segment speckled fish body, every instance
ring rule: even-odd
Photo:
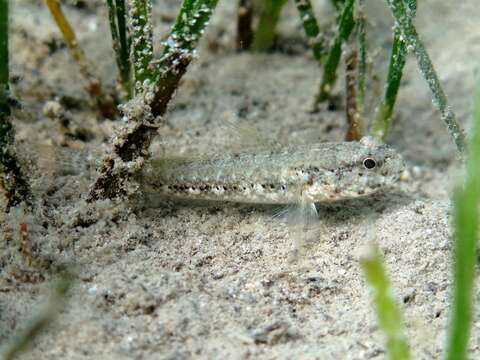
[[[164,158],[154,159],[141,174],[141,181],[147,190],[170,196],[184,198],[251,203],[284,204],[306,202],[311,203],[347,199],[367,195],[392,184],[397,180],[403,168],[403,161],[397,153],[386,145],[368,136],[357,142],[324,143],[286,147],[276,150],[259,149],[251,152],[221,155],[209,158],[196,159],[174,158]]]

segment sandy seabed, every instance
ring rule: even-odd
[[[13,91],[24,107],[14,115],[19,153],[28,159],[35,146],[69,147],[79,154],[89,154],[89,159],[79,156],[55,163],[55,171],[32,165],[28,176],[41,194],[43,223],[18,209],[1,219],[4,238],[0,245],[0,344],[22,327],[48,297],[55,270],[65,264],[76,263],[75,280],[66,306],[53,325],[44,332],[20,358],[33,359],[385,359],[382,334],[378,330],[367,287],[359,265],[359,251],[374,234],[385,256],[397,296],[404,310],[406,327],[415,359],[440,359],[446,335],[452,242],[450,194],[460,169],[453,144],[437,111],[433,107],[430,93],[412,56],[408,59],[389,143],[404,155],[407,167],[403,180],[387,191],[368,198],[318,205],[323,231],[299,266],[293,267],[286,261],[293,248],[286,223],[272,217],[273,208],[228,204],[197,204],[148,201],[119,204],[101,203],[89,208],[83,200],[95,175],[87,164],[102,156],[118,122],[98,119],[75,67],[48,12],[40,1],[14,1],[12,12],[11,66],[15,81]],[[155,152],[166,143],[169,151],[186,156],[228,146],[222,138],[222,123],[233,118],[258,128],[280,142],[342,141],[345,132],[344,107],[309,112],[321,74],[307,47],[295,10],[287,8],[279,30],[280,51],[267,54],[236,53],[233,47],[235,34],[235,1],[221,1],[200,47],[199,57],[190,68],[159,131],[161,135],[151,149]],[[457,2],[421,0],[416,22],[460,122],[466,129],[470,128],[473,89],[479,64],[480,44],[479,8],[475,0]],[[67,15],[78,28],[78,37],[105,83],[113,86],[116,72],[104,6],[97,0],[79,8],[67,7]],[[384,78],[393,22],[385,3],[369,5],[372,74]],[[154,8],[156,46],[167,35],[181,1],[158,1]],[[49,264],[44,271],[28,266],[18,249],[18,224],[27,222],[34,253]],[[66,137],[58,121],[48,118],[44,109],[48,101],[61,102],[71,120],[70,129],[76,137]],[[470,344],[471,358],[480,358],[480,319],[476,313]],[[382,93],[382,81],[372,81],[368,88],[370,104],[376,104]],[[45,150],[35,152],[35,164],[55,157]],[[323,1],[314,1],[320,15],[326,8]],[[336,91],[343,95],[343,74]]]

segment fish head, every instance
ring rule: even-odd
[[[332,201],[359,197],[369,195],[394,184],[399,178],[404,168],[404,162],[400,154],[393,149],[382,142],[372,137],[364,137],[358,142],[343,143],[344,145],[338,146],[328,170],[311,179],[307,192],[314,201]]]

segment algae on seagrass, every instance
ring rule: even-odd
[[[134,71],[134,85],[135,95],[143,92],[145,88],[152,79],[154,75],[154,71],[152,63],[153,57],[153,32],[151,20],[151,0],[134,0],[130,2],[129,11],[129,16],[130,22],[129,26],[132,42],[132,60]]]
[[[179,85],[180,80],[183,76],[195,55],[195,49],[203,33],[217,4],[218,0],[184,0],[174,25],[165,43],[160,59],[152,61],[155,65],[143,93],[139,93],[128,103],[123,106],[125,125],[114,139],[111,153],[104,158],[100,169],[100,174],[92,186],[88,196],[88,201],[92,202],[98,199],[115,198],[129,194],[131,188],[127,185],[128,181],[143,164],[143,160],[148,157],[148,148],[152,139],[156,135],[159,122],[167,110],[168,105]],[[135,43],[136,39],[132,37],[132,42]]]
[[[307,37],[315,59],[320,63],[322,62],[326,49],[326,43],[325,39],[322,35],[310,0],[294,0],[295,4],[299,13],[299,15],[303,25],[304,31]]]

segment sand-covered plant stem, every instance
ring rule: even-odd
[[[62,34],[72,56],[79,67],[80,72],[87,83],[86,90],[97,104],[100,111],[103,116],[109,118],[113,118],[116,113],[116,107],[112,97],[104,91],[99,78],[94,75],[92,66],[88,61],[76,38],[75,32],[62,11],[59,0],[45,0],[50,12]]]
[[[262,7],[260,14],[256,31],[255,30],[252,46],[252,50],[257,51],[267,51],[272,48],[275,36],[275,32],[280,15],[282,9],[287,2],[287,0],[265,0],[261,1]]]
[[[345,138],[346,141],[359,141],[363,135],[363,131],[362,118],[358,108],[357,81],[358,53],[356,49],[352,49],[345,57],[346,69],[345,73],[346,79],[345,83],[346,87],[346,108],[347,130]]]
[[[9,211],[10,208],[23,202],[31,205],[31,194],[30,187],[17,161],[13,147],[14,139],[14,128],[10,118],[11,113],[10,102],[9,79],[9,0],[0,0],[0,189],[5,195],[7,202],[6,210]]]
[[[400,29],[396,26],[394,29],[393,41],[388,70],[387,82],[383,99],[377,111],[377,113],[371,129],[371,134],[376,137],[384,141],[389,134],[392,123],[392,116],[395,103],[402,76],[407,54],[407,46]],[[406,2],[408,9],[408,15],[413,19],[416,13],[417,4],[416,0],[407,0]]]
[[[237,51],[242,51],[250,49],[252,43],[253,37],[253,19],[254,11],[253,0],[239,0],[238,8],[237,13],[237,26],[236,47]]]
[[[160,116],[165,113],[167,106],[179,84],[180,79],[186,71],[188,66],[194,57],[196,46],[204,31],[217,4],[218,0],[184,0],[180,11],[173,28],[166,42],[156,69],[156,76],[154,81],[155,87],[155,93],[151,103],[152,112],[153,116]]]
[[[457,122],[454,113],[448,104],[447,98],[444,92],[431,60],[425,47],[417,32],[404,0],[386,0],[401,32],[401,35],[405,41],[407,46],[407,50],[413,51],[416,57],[418,65],[433,95],[433,102],[440,112],[443,119],[456,145],[459,152],[463,153],[465,149],[465,135]]]
[[[389,360],[406,360],[410,359],[410,350],[404,332],[401,312],[394,294],[384,263],[384,259],[377,245],[372,244],[361,260],[361,266],[367,282],[371,290],[380,330],[386,337],[386,348]]]
[[[154,74],[153,73],[152,63],[153,55],[153,31],[150,17],[151,11],[151,0],[132,0],[130,6],[130,16],[129,14],[131,30],[130,29],[133,46],[133,63],[135,79],[135,93],[137,94],[144,91],[144,86],[149,84],[153,79]]]
[[[447,346],[445,360],[467,360],[468,345],[473,317],[473,309],[475,270],[477,259],[477,248],[480,194],[480,84],[475,92],[474,122],[472,136],[468,150],[468,157],[466,161],[466,169],[467,173],[465,182],[462,188],[455,193],[454,212],[455,234],[453,266],[453,286]]]
[[[317,104],[328,99],[337,78],[337,69],[342,52],[342,46],[348,39],[355,25],[355,21],[353,16],[354,0],[346,0],[344,7],[339,20],[337,33],[333,44],[327,56],[324,69],[323,75],[318,94],[316,98],[316,104]]]
[[[112,199],[124,196],[133,192],[132,187],[128,185],[128,180],[137,173],[143,163],[143,159],[148,156],[148,149],[152,139],[157,132],[158,122],[166,113],[168,105],[179,85],[181,79],[195,55],[195,49],[204,31],[217,4],[218,0],[184,0],[176,21],[165,43],[164,48],[155,68],[152,82],[143,93],[136,95],[132,101],[124,106],[126,124],[119,135],[115,138],[112,147],[112,153],[106,156],[103,160],[99,175],[92,187],[87,199],[90,202],[100,199]]]
[[[303,26],[306,35],[309,40],[310,45],[312,49],[314,57],[318,62],[321,62],[325,51],[325,40],[320,34],[320,29],[310,0],[295,0],[295,4],[299,13]]]
[[[119,70],[120,79],[120,83],[126,95],[127,99],[131,98],[133,94],[133,87],[131,73],[130,50],[131,52],[131,38],[127,28],[127,21],[125,4],[125,0],[107,0],[107,4],[109,15],[109,21],[113,45],[116,57],[117,66]]]
[[[357,0],[355,27],[356,37],[350,41],[350,49],[347,53],[345,60],[346,68],[345,74],[346,80],[346,108],[347,130],[345,138],[346,141],[356,141],[360,140],[364,133],[364,119],[366,75],[366,19],[363,10],[363,0]]]

